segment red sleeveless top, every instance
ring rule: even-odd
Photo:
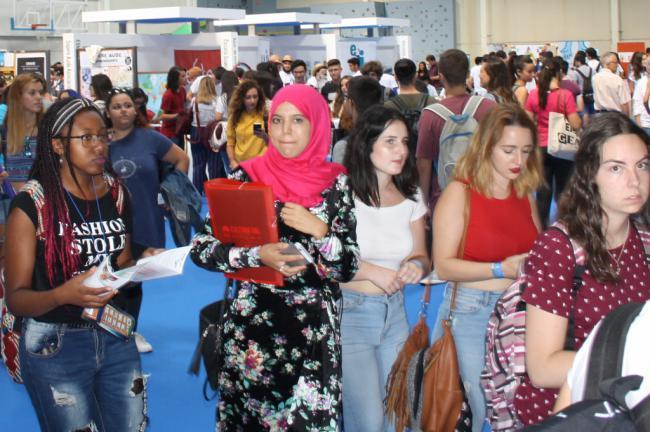
[[[531,208],[528,196],[518,198],[513,188],[508,198],[504,199],[488,198],[480,194],[476,190],[470,189],[470,211],[463,259],[478,262],[499,262],[510,256],[529,252],[538,234],[531,212]]]

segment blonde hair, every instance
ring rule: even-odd
[[[494,170],[491,161],[491,156],[497,143],[501,140],[504,128],[508,126],[518,126],[529,130],[533,140],[533,149],[526,161],[526,165],[521,174],[512,182],[517,196],[520,198],[538,189],[543,181],[541,155],[538,145],[535,125],[520,105],[512,103],[497,104],[491,109],[487,116],[482,119],[465,154],[459,159],[454,175],[457,181],[469,182],[471,187],[484,196],[491,197],[490,186],[493,182]]]
[[[209,76],[204,76],[206,77],[202,78],[199,84],[199,87],[196,98],[197,103],[204,103],[209,104],[213,102],[217,97],[215,84]]]
[[[7,90],[7,114],[6,118],[7,134],[7,154],[12,155],[19,153],[23,149],[25,137],[32,131],[28,130],[24,120],[25,116],[25,110],[22,101],[23,92],[29,83],[40,83],[43,87],[43,92],[47,91],[47,85],[41,75],[33,73],[25,73],[17,76]],[[36,115],[36,125],[38,125],[43,115],[43,111]]]

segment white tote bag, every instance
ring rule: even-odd
[[[564,113],[550,112],[548,122],[548,154],[555,157],[573,161],[579,145],[579,138],[577,134],[570,125]]]

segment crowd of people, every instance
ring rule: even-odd
[[[2,166],[3,194],[1,215],[6,304],[21,319],[20,356],[23,379],[43,430],[143,430],[147,425],[145,381],[138,353],[153,349],[139,333],[122,339],[83,317],[84,309],[106,307],[137,322],[142,298],[141,284],[118,291],[85,287],[84,282],[106,256],[116,270],[165,248],[163,209],[158,204],[162,163],[187,174],[191,156],[193,185],[202,194],[204,181],[225,176],[243,182],[259,181],[272,187],[280,241],[247,248],[221,242],[213,233],[209,216],[192,241],[191,260],[208,271],[231,272],[247,267],[268,266],[283,274],[283,287],[243,281],[228,309],[223,335],[224,359],[219,375],[217,430],[305,430],[388,431],[394,428],[384,412],[388,375],[409,334],[402,290],[435,270],[437,277],[448,281],[433,332],[434,340],[442,335],[441,321],[450,315],[462,381],[471,407],[473,432],[484,430],[487,403],[480,382],[488,321],[503,291],[517,281],[525,282],[526,322],[526,373],[511,407],[523,425],[539,424],[552,414],[559,388],[566,388],[555,409],[567,405],[575,391],[572,379],[586,365],[572,361],[598,322],[621,304],[650,301],[650,274],[642,238],[649,222],[650,164],[650,53],[635,53],[625,73],[615,52],[600,54],[593,48],[576,52],[571,62],[546,50],[535,57],[499,51],[474,58],[473,68],[465,52],[453,48],[419,62],[400,58],[387,73],[380,62],[347,58],[349,75],[344,75],[341,59],[330,59],[309,69],[305,61],[275,54],[249,71],[170,67],[160,113],[149,113],[143,89],[114,87],[106,74],[91,77],[91,100],[63,87],[61,64],[53,65],[50,84],[37,74],[19,74],[2,94]],[[573,158],[561,157],[550,149],[553,114],[560,114],[581,140]],[[204,139],[209,124],[222,123],[227,143],[218,149]],[[578,290],[573,287],[579,245],[585,268]],[[298,244],[308,257],[284,250]],[[53,388],[62,385],[73,404]]]

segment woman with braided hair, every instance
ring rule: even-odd
[[[128,315],[120,315],[129,305],[123,295],[105,287],[89,288],[83,282],[95,272],[95,266],[109,256],[114,270],[131,264],[130,235],[132,229],[131,210],[128,195],[106,163],[108,138],[102,116],[92,102],[86,99],[68,99],[57,102],[48,110],[39,126],[36,157],[27,183],[13,201],[8,219],[6,269],[7,305],[15,315],[23,317],[20,356],[23,379],[43,430],[110,430],[129,431],[144,430],[146,423],[145,390],[139,355],[132,337],[120,336],[93,320],[82,317],[83,308],[101,308],[128,323]]]

